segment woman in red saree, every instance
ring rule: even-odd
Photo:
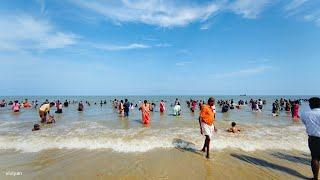
[[[145,124],[149,124],[150,122],[150,116],[149,103],[148,105],[147,100],[144,100],[144,102],[141,106],[139,110],[141,110],[142,114],[142,123]]]
[[[163,100],[161,100],[160,105],[160,111],[162,114],[165,110],[165,106]]]

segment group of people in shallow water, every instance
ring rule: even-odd
[[[151,114],[157,106],[154,102],[155,101],[149,102],[146,100],[143,101],[139,100],[139,102],[134,105],[127,100],[129,99],[122,100],[114,99],[111,103],[113,108],[118,111],[119,115],[125,117],[129,117],[129,112],[136,108],[141,111],[142,121],[143,124],[150,124],[150,116]],[[55,123],[54,115],[50,115],[50,108],[54,106],[56,107],[55,113],[62,113],[63,107],[67,107],[71,104],[78,104],[77,111],[84,111],[84,103],[81,101],[70,101],[66,100],[63,103],[58,100],[54,102],[49,103],[48,99],[39,106],[39,115],[41,119],[41,123]],[[268,103],[264,100],[258,99],[259,100],[250,99],[249,101],[239,100],[236,104],[233,99],[228,100],[224,100],[220,99],[217,103],[221,109],[221,113],[226,113],[230,109],[240,109],[245,105],[249,106],[250,104],[252,111],[262,112],[263,106]],[[306,99],[301,99],[292,101],[281,98],[280,100],[276,99],[272,105],[272,116],[279,116],[279,112],[284,110],[291,113],[293,118],[299,118],[299,104],[301,104],[301,101],[306,101]],[[20,104],[17,99],[8,103],[4,100],[0,103],[0,107],[10,106],[14,112],[19,112],[21,107],[30,108],[30,107],[37,108],[38,104],[37,100],[30,103],[29,103],[27,98]],[[203,106],[205,105],[205,100],[196,100],[189,98],[191,99],[186,101],[186,105],[193,114],[197,108],[201,111]],[[181,116],[181,104],[180,99],[176,98],[175,102],[170,105],[174,116]],[[163,99],[159,103],[159,112],[163,114],[166,110],[166,103]],[[100,107],[107,104],[106,100],[100,100]],[[91,106],[90,101],[85,101],[86,106]],[[212,107],[213,112],[216,113],[215,103]],[[34,128],[34,130],[37,130],[36,125],[40,127],[37,123]],[[237,123],[232,123],[233,128]],[[47,122],[47,114],[49,114],[49,118]],[[239,131],[233,130],[229,132],[237,132]],[[97,105],[96,101],[93,105]]]

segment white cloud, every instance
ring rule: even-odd
[[[246,18],[253,19],[257,18],[257,17],[263,10],[270,0],[236,0],[235,2],[229,5],[229,8],[234,12],[237,14],[239,14]]]
[[[204,4],[192,3],[188,1],[172,1],[154,0],[150,1],[140,0],[135,0],[109,1],[104,3],[99,0],[92,1],[80,0],[70,0],[75,4],[83,8],[88,9],[107,18],[111,20],[122,22],[138,22],[152,25],[156,25],[162,27],[168,27],[185,26],[191,23],[199,21],[204,21],[208,19],[211,15],[219,11],[220,7],[218,4],[212,2]]]
[[[189,61],[184,61],[182,62],[178,62],[177,61],[176,66],[183,66],[193,63]]]
[[[320,26],[320,11],[318,11],[313,13],[312,13],[304,16],[304,20],[306,21],[315,23],[317,26]]]
[[[124,45],[118,45],[102,44],[93,44],[93,48],[94,46],[95,48],[109,51],[119,51],[124,50],[139,49],[143,49],[150,48],[150,46],[149,45],[133,43],[134,44]]]
[[[208,30],[210,28],[211,24],[212,23],[206,23],[202,25],[201,24],[200,30]]]
[[[266,71],[271,69],[273,67],[269,66],[260,66],[255,68],[243,69],[238,71],[226,73],[216,74],[210,75],[211,78],[218,79],[229,78],[233,77],[246,76],[253,75],[265,72]]]
[[[160,43],[155,45],[157,47],[171,47],[173,45],[166,43]]]
[[[293,0],[285,6],[285,10],[289,11],[292,10],[299,8],[301,6],[307,2],[309,0]]]
[[[58,31],[47,21],[33,18],[32,16],[26,15],[3,15],[3,13],[0,17],[0,50],[10,51],[15,50],[38,50],[53,49],[62,48],[76,43],[77,36],[71,33],[66,33]]]
[[[148,37],[143,37],[142,40],[149,41],[157,41],[159,39]]]
[[[320,11],[319,9],[320,5],[320,1],[302,0],[291,0],[284,8],[287,14],[287,17],[294,16],[305,21],[314,23],[315,24],[318,26],[320,26]]]

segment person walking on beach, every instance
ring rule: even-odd
[[[141,109],[142,115],[142,120],[143,124],[149,124],[150,122],[150,114],[149,105],[151,105],[147,103],[147,100],[144,100],[144,102],[139,109],[140,111]]]
[[[46,121],[46,117],[47,113],[50,114],[50,108],[56,104],[53,102],[52,101],[49,105],[49,103],[45,104],[42,105],[39,110],[39,115],[41,118],[41,123],[45,123]]]
[[[311,154],[312,159],[311,160],[311,166],[313,174],[314,175],[313,180],[318,180],[319,167],[320,153],[320,98],[316,97],[312,97],[314,98],[309,99],[309,105],[312,111],[308,111],[301,114],[301,119],[303,123],[304,123],[306,127],[306,131],[309,137],[308,140],[308,144]]]
[[[204,145],[201,151],[206,152],[207,152],[206,158],[210,158],[209,152],[210,148],[210,141],[212,137],[213,133],[213,132],[217,132],[217,128],[214,125],[214,113],[212,107],[215,103],[215,99],[212,97],[211,96],[208,100],[208,103],[202,107],[201,112],[199,118],[200,131],[202,135],[205,135],[206,139],[205,137]]]

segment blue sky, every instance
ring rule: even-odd
[[[320,85],[317,74],[320,66],[320,0],[218,0],[214,1],[168,0],[105,0],[68,0],[62,1],[48,0],[12,1],[0,1],[0,52],[1,76],[0,95],[237,95],[241,94],[260,95],[319,95]]]

